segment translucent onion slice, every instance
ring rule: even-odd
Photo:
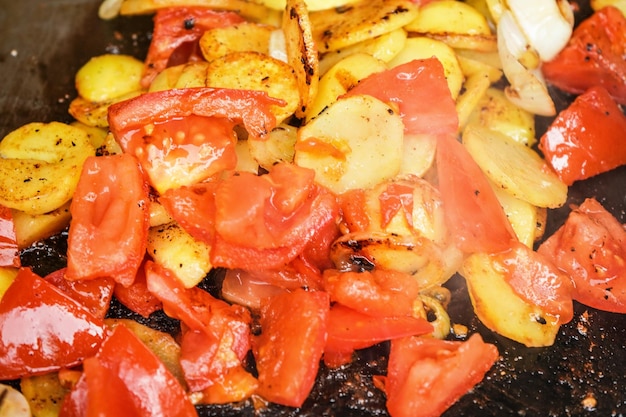
[[[550,96],[538,62],[529,63],[528,61],[536,61],[532,58],[534,51],[523,44],[523,33],[514,18],[511,12],[507,10],[501,15],[497,30],[498,50],[502,64],[503,71],[510,84],[504,91],[509,100],[521,108],[534,114],[544,116],[552,116],[556,114],[554,102]]]
[[[512,14],[528,41],[531,47],[537,51],[542,61],[548,61],[555,57],[558,52],[566,45],[572,33],[573,27],[573,20],[570,8],[561,6],[557,0],[508,0],[507,3]]]

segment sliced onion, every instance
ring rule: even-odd
[[[545,116],[552,116],[556,114],[554,102],[550,96],[538,62],[534,65],[530,65],[526,62],[526,66],[522,64],[522,60],[529,61],[527,57],[534,53],[532,48],[523,43],[524,35],[510,11],[505,11],[500,18],[497,31],[498,49],[503,71],[510,84],[504,91],[509,100],[521,108],[534,114]]]
[[[573,20],[569,20],[571,15],[564,16],[563,12],[567,10],[555,0],[508,0],[508,6],[512,14],[528,41],[531,47],[537,51],[542,61],[548,61],[555,57],[558,53],[567,43],[572,33],[573,27]]]

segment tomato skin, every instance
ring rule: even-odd
[[[623,261],[626,257],[626,232],[618,220],[595,199],[586,199],[579,207],[574,209],[561,227],[538,248],[538,252],[552,260],[556,266],[570,276],[574,283],[572,293],[574,300],[595,309],[619,313],[626,313],[626,266]]]
[[[414,303],[419,295],[419,287],[416,279],[409,275],[401,272],[376,269],[372,271],[356,272],[342,272],[338,270],[329,269],[324,271],[324,289],[330,294],[331,300],[368,315],[381,317],[390,316],[412,315]]]
[[[573,318],[572,285],[570,278],[561,271],[544,255],[536,252],[520,242],[514,242],[510,250],[491,255],[496,259],[498,266],[506,270],[506,280],[515,292],[531,304],[541,307],[543,311],[559,318],[559,323],[567,323]]]
[[[95,354],[104,338],[105,334],[102,320],[94,316],[78,302],[69,297],[53,285],[35,274],[29,268],[21,268],[13,282],[0,301],[0,376],[5,380],[14,379],[29,375],[41,374],[78,364],[85,358]]]
[[[44,276],[45,280],[51,283],[61,290],[70,297],[79,302],[92,313],[95,317],[104,318],[109,308],[111,299],[113,295],[115,283],[111,278],[99,278],[91,280],[73,281],[69,281],[65,279],[66,267]]]
[[[575,99],[569,107],[561,112],[551,124],[540,140],[540,149],[548,162],[563,182],[570,186],[576,181],[585,179],[610,170],[626,163],[626,142],[623,137],[622,132],[626,131],[626,117],[604,87],[595,85]]]
[[[408,336],[427,334],[433,332],[433,327],[426,319],[409,316],[372,316],[347,307],[340,304],[334,304],[330,310],[327,341],[325,347],[325,352],[335,353],[340,352],[351,353],[355,350],[366,348],[385,341]]]
[[[8,207],[0,206],[0,266],[17,267],[21,267],[21,261],[19,255],[19,251],[13,216],[11,211]]]
[[[429,58],[411,61],[383,72],[370,75],[347,93],[346,96],[364,94],[370,95],[386,103],[397,105],[405,126],[405,132],[412,134],[446,135],[451,134],[456,134],[458,127],[458,114],[446,81],[443,66],[437,58]]]
[[[66,398],[62,406],[61,416],[115,416],[121,406],[126,407],[122,415],[153,416],[197,416],[197,412],[178,381],[152,351],[150,351],[124,324],[115,327],[103,343],[96,355],[87,361],[83,374],[74,388]],[[109,395],[121,400],[111,399]],[[104,381],[105,388],[101,385]]]
[[[498,358],[498,352],[495,346],[484,342],[479,334],[474,334],[465,342],[446,341],[434,338],[414,337],[396,339],[391,341],[391,348],[389,357],[388,372],[385,383],[385,391],[387,395],[387,409],[392,417],[435,417],[440,415],[481,380]]]
[[[508,249],[511,242],[517,240],[516,236],[494,192],[480,168],[474,161],[462,144],[453,137],[448,136],[442,137],[438,141],[436,156],[438,178],[445,217],[452,235],[458,248],[466,253],[481,252],[493,253]]]
[[[139,269],[133,284],[128,287],[118,284],[115,285],[114,290],[114,295],[121,303],[132,311],[146,318],[156,311],[162,309],[163,306],[161,301],[151,293],[148,290],[145,274],[145,269],[142,267]]]
[[[598,10],[580,24],[574,31],[568,43],[554,59],[542,65],[542,71],[547,82],[568,93],[580,94],[592,87],[598,85],[605,87],[615,101],[626,106],[626,63],[623,58],[626,54],[626,19],[618,8],[607,6]]]
[[[329,297],[325,292],[317,291],[308,292],[300,288],[292,292],[283,293],[273,297],[262,312],[260,320],[261,334],[253,338],[253,351],[257,366],[259,386],[257,393],[265,399],[275,403],[293,407],[300,407],[308,396],[316,378],[325,342],[329,308]]]
[[[223,118],[243,122],[245,128],[253,138],[261,138],[275,127],[277,121],[270,109],[270,105],[283,105],[284,101],[270,97],[264,92],[258,91],[199,87],[196,88],[175,89],[145,93],[137,97],[111,105],[108,110],[108,120],[111,131],[124,150],[128,146],[129,134],[151,123],[158,123],[191,115]]]
[[[149,47],[145,64],[145,71],[141,82],[144,87],[148,87],[156,75],[167,67],[176,50],[188,43],[196,43],[205,31],[212,28],[224,27],[243,22],[243,18],[236,13],[217,11],[202,7],[173,7],[158,10],[155,15],[152,39]],[[189,59],[184,59],[182,63]]]
[[[149,206],[148,186],[144,179],[137,160],[133,156],[125,154],[87,158],[79,182],[70,207],[72,218],[68,239],[68,265],[66,273],[66,280],[80,280],[110,277],[122,285],[131,285],[145,255],[149,225]]]

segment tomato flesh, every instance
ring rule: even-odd
[[[626,266],[623,261],[626,257],[626,232],[618,220],[595,199],[586,199],[580,206],[572,211],[563,225],[539,247],[538,252],[546,256],[554,262],[556,266],[570,276],[574,284],[572,292],[573,299],[583,304],[601,310],[626,314]]]
[[[546,80],[553,85],[569,93],[580,94],[594,86],[602,85],[619,104],[626,105],[626,62],[623,58],[626,54],[626,19],[620,10],[612,6],[606,6],[598,10],[580,24],[574,31],[568,43],[554,59],[543,64],[541,68]]]
[[[102,320],[94,316],[78,302],[67,296],[62,291],[35,274],[29,268],[21,268],[12,284],[0,300],[0,375],[7,380],[35,374],[42,374],[79,364],[85,358],[94,355],[104,338],[105,334]]]
[[[626,163],[626,141],[622,134],[626,129],[626,117],[604,87],[595,85],[575,99],[569,107],[561,112],[551,124],[540,140],[540,149],[548,162],[563,182],[570,186],[576,181],[585,179],[608,171]]]

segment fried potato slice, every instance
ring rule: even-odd
[[[286,124],[282,124],[270,132],[263,140],[249,140],[245,141],[249,149],[251,155],[258,165],[267,170],[277,163],[284,162],[293,162],[295,152],[294,148],[297,138],[297,128]]]
[[[102,102],[92,102],[82,97],[77,97],[71,101],[68,110],[69,114],[82,123],[89,126],[101,128],[108,128],[108,121],[107,117],[108,113],[108,107],[112,104],[138,96],[142,92],[138,91],[134,91],[127,94],[120,96],[115,99]]]
[[[300,128],[295,148],[296,151],[294,161],[297,165],[313,169],[316,173],[316,181],[325,186],[335,193],[341,193],[354,188],[369,188],[382,181],[392,178],[399,172],[402,161],[402,153],[404,125],[399,115],[388,105],[370,96],[356,95],[338,100],[310,122]]]
[[[70,200],[78,182],[84,161],[88,156],[95,155],[95,151],[86,132],[80,128],[57,122],[45,123],[30,123],[10,132],[0,143],[0,204],[31,214],[44,214],[57,209]]]
[[[17,210],[12,210],[18,246],[20,248],[24,248],[29,246],[35,242],[49,237],[63,230],[70,222],[71,216],[69,208],[70,204],[69,202],[58,208],[48,213],[40,214],[30,214]]]
[[[360,1],[361,0],[305,0],[306,5],[308,10],[312,11],[323,10],[338,7],[346,6],[346,5]],[[257,0],[257,2],[261,3],[270,8],[276,10],[284,10],[286,6],[286,0]]]
[[[144,63],[141,61],[131,56],[118,54],[104,54],[92,58],[79,69],[75,76],[75,85],[79,96],[90,102],[106,102],[133,92],[141,90],[140,81],[144,71]]]
[[[265,54],[269,54],[269,45],[272,32],[275,28],[268,25],[259,24],[252,22],[245,22],[225,27],[220,27],[207,30],[201,37],[199,41],[199,46],[204,58],[208,61],[227,55],[232,52],[253,51]]]
[[[304,117],[306,110],[317,93],[319,80],[319,61],[318,50],[313,38],[312,25],[306,3],[302,0],[287,0],[285,11],[283,15],[282,28],[284,34],[287,62],[294,68],[300,97],[300,103],[296,110],[295,115],[300,118]]]
[[[70,389],[62,385],[57,372],[27,377],[21,379],[20,384],[20,389],[28,402],[33,417],[58,417],[60,412],[64,397],[66,396]]]
[[[220,10],[236,12],[249,19],[256,21],[263,21],[267,20],[272,11],[258,2],[251,0],[149,0],[124,0],[120,7],[119,14],[124,15],[151,14],[162,8],[172,7],[184,5],[187,6],[200,6]]]
[[[208,63],[204,61],[198,61],[169,67],[157,74],[150,85],[148,91],[150,92],[167,90],[177,88],[182,88],[205,87],[207,84],[207,79]]]
[[[470,154],[486,175],[494,184],[518,198],[538,207],[555,208],[562,206],[566,202],[568,187],[556,175],[553,171],[548,169],[545,161],[532,149],[497,131],[478,126],[474,124],[467,127],[463,133],[463,142]]]
[[[300,98],[297,79],[293,67],[279,60],[257,52],[248,51],[246,52],[236,52],[211,61],[208,65],[206,86],[211,87],[228,88],[265,91],[271,97],[282,99],[287,103],[284,107],[275,105],[270,108],[279,124],[293,114],[299,106]]]
[[[418,15],[418,6],[407,0],[364,0],[357,3],[341,7],[310,13],[310,17],[313,28],[313,38],[320,52],[325,52],[338,50],[403,27],[415,19]]]

